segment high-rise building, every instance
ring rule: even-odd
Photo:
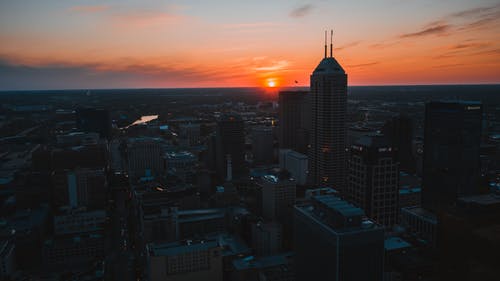
[[[309,96],[307,91],[281,91],[279,94],[279,138],[280,148],[285,149],[293,149],[302,152],[307,152],[307,137],[310,121],[310,116],[308,108],[309,104]]]
[[[398,182],[399,172],[399,164],[395,160],[397,154],[397,150],[390,146],[389,141],[383,136],[378,135],[374,136],[366,136],[361,138],[351,146],[351,154],[349,162],[349,179],[346,194],[350,201],[357,205],[365,211],[367,216],[379,223],[391,228],[397,222],[398,212],[398,202],[399,186]]]
[[[76,111],[76,124],[78,129],[87,132],[94,132],[99,133],[101,138],[109,138],[111,135],[111,119],[109,111],[104,109],[86,108],[78,108]]]
[[[481,136],[482,104],[478,102],[460,101],[462,102],[431,102],[426,104],[425,114],[424,143],[423,178],[422,202],[424,208],[434,212],[443,210],[456,203],[457,197],[473,195],[478,193],[479,189],[480,163],[480,148]]]
[[[258,184],[261,188],[262,196],[262,212],[264,217],[269,220],[275,220],[284,221],[291,217],[293,210],[293,205],[295,204],[296,194],[296,183],[294,179],[290,179],[287,172],[280,175],[267,175],[263,176]]]
[[[185,124],[180,124],[179,127],[179,137],[182,142],[188,146],[196,145],[199,144],[200,140],[200,124],[194,123],[187,123]]]
[[[307,156],[305,155],[289,149],[281,149],[279,153],[279,164],[281,169],[287,170],[296,181],[298,185],[305,185],[307,181],[308,161]]]
[[[274,140],[272,127],[260,126],[254,126],[251,133],[252,141],[253,163],[258,165],[261,164],[269,164],[273,162],[273,154],[274,156],[273,147],[273,142]]]
[[[161,176],[165,171],[162,149],[161,144],[162,140],[158,138],[143,137],[139,138],[130,138],[127,145],[127,152],[129,175],[134,178],[145,176]]]
[[[297,281],[308,280],[330,280],[341,281],[368,280],[379,281],[383,280],[384,240],[384,233],[383,228],[368,220],[364,220],[364,211],[332,195],[321,195],[311,197],[310,203],[295,206],[294,223],[294,250],[295,254],[294,265]]]
[[[310,82],[312,122],[310,135],[309,164],[309,174],[312,184],[317,185],[329,185],[340,191],[345,190],[346,184],[346,138],[347,130],[346,126],[347,110],[347,75],[342,67],[333,56],[331,44],[330,49],[330,56],[327,57],[325,43],[325,56],[310,76]]]
[[[282,249],[283,238],[282,229],[282,225],[276,222],[265,222],[259,221],[252,224],[252,247],[256,255],[261,256],[266,256],[279,253]]]
[[[229,155],[231,162],[231,169],[234,175],[241,174],[245,169],[245,141],[244,122],[240,115],[234,114],[227,114],[220,117],[221,118],[217,121],[216,140],[216,157],[217,173],[220,179],[226,178],[227,166],[228,161],[227,160]]]
[[[400,170],[413,173],[416,168],[416,161],[414,157],[412,152],[413,130],[413,124],[412,120],[408,116],[401,114],[402,115],[395,116],[385,123],[382,129],[382,133],[390,140],[392,147],[397,149],[396,159],[400,164]]]
[[[59,207],[66,206],[73,208],[80,207],[86,207],[90,209],[104,209],[106,202],[107,182],[105,173],[103,169],[77,169],[73,170],[55,171],[52,176],[53,182],[53,206],[57,208]]]

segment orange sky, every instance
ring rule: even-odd
[[[247,3],[235,1],[181,1],[177,4],[149,0],[138,3],[131,1],[90,1],[12,1],[0,5],[0,90],[16,89],[204,87],[266,86],[272,80],[277,86],[308,85],[311,72],[323,56],[323,30],[334,28],[334,55],[348,73],[350,85],[490,83],[500,83],[500,4],[496,1],[468,1],[462,0],[416,1],[381,0],[362,3],[319,1],[251,1]]]

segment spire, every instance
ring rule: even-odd
[[[330,57],[333,57],[333,28],[331,31],[331,35],[330,40],[331,38],[330,43]]]
[[[324,58],[328,57],[327,56],[327,32],[325,29],[325,36],[324,51]]]

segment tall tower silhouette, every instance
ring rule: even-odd
[[[310,87],[312,116],[312,120],[310,136],[309,163],[309,180],[314,185],[328,185],[342,192],[346,187],[346,139],[347,97],[347,75],[342,67],[333,56],[333,43],[331,38],[330,49],[330,56],[327,56],[326,31],[325,34],[325,48],[324,57],[310,76]],[[333,30],[330,37],[333,38]]]

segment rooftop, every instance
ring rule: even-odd
[[[195,241],[190,240],[168,243],[160,243],[158,244],[154,243],[148,245],[150,256],[171,256],[184,254],[194,252],[207,250],[213,248],[219,247],[219,243],[214,239],[209,240],[205,240]]]
[[[290,264],[290,262],[292,255],[291,251],[277,255],[261,257],[257,258],[253,256],[249,256],[244,258],[233,260],[233,265],[236,270],[255,269],[259,269],[279,266],[286,265]]]
[[[398,250],[401,249],[410,248],[411,246],[411,244],[410,244],[401,238],[397,237],[391,237],[384,240],[384,247],[386,251]]]
[[[345,74],[345,72],[341,65],[340,65],[334,57],[325,57],[319,64],[314,71],[313,74]]]

